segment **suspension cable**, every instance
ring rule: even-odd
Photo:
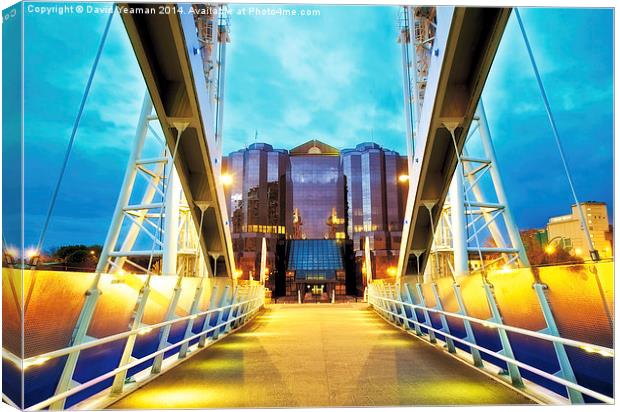
[[[69,159],[75,140],[77,132],[82,116],[86,101],[88,97],[95,73],[98,66],[114,14],[114,11],[109,16],[104,29],[98,48],[89,76],[81,101],[77,115],[75,119],[69,142],[65,154],[60,173],[57,180],[52,196],[44,224],[35,252],[39,255],[43,246],[50,221],[56,202],[60,187],[64,177]]]
[[[527,50],[529,57],[537,82],[544,104],[546,113],[549,121],[565,173],[574,201],[575,201],[581,222],[586,238],[592,260],[596,261],[600,260],[598,252],[594,247],[589,229],[580,203],[577,197],[572,178],[568,166],[557,128],[537,65],[518,8],[514,8],[517,19]]]

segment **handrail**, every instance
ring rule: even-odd
[[[180,341],[120,367],[118,367],[98,377],[76,386],[64,392],[55,395],[30,407],[25,409],[25,411],[36,411],[50,405],[55,402],[66,398],[118,374],[120,372],[128,370],[172,349],[176,348],[201,336],[218,329],[241,318],[246,317],[260,309],[260,304],[245,313],[237,316],[201,332]],[[249,301],[252,301],[261,298],[256,298]]]
[[[564,379],[534,367],[481,346],[457,337],[449,333],[413,319],[407,317],[386,309],[374,303],[373,308],[378,309],[394,317],[400,318],[405,322],[413,323],[421,327],[455,341],[490,355],[505,362],[509,363],[538,375],[549,380],[560,384],[568,388],[573,389],[607,404],[614,404],[614,399],[573,382]],[[435,309],[427,308],[379,296],[371,292],[369,300],[371,304],[373,299],[379,299],[396,303],[400,305],[406,305],[412,307],[416,307],[422,310],[439,312],[446,315],[450,312],[439,311]],[[493,324],[508,330],[505,325],[484,321],[475,318],[463,317],[462,318],[480,323]],[[381,315],[387,322],[392,322]],[[551,337],[550,335],[540,334],[546,336]]]
[[[141,334],[141,332],[147,332],[172,324],[186,320],[192,319],[212,313],[219,312],[258,300],[263,299],[260,297],[255,298],[213,309],[194,314],[189,315],[151,325],[146,325],[142,327],[97,339],[80,344],[37,355],[21,360],[24,364],[32,364],[38,360],[45,358],[46,361],[55,358],[86,349],[98,346],[124,338],[132,335]],[[15,363],[14,359],[3,350],[2,358]],[[22,365],[18,364],[19,368]]]
[[[408,306],[414,309],[424,310],[430,312],[444,315],[480,324],[486,327],[502,329],[513,332],[553,342],[556,342],[582,349],[586,347],[590,349],[602,352],[603,356],[614,357],[615,353],[614,349],[598,345],[561,337],[539,332],[480,319],[460,314],[437,309],[435,308],[430,308],[381,296],[371,295],[371,297],[375,297],[400,305]]]

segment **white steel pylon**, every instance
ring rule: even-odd
[[[152,125],[158,119],[153,113],[153,106],[146,92],[143,102],[140,118],[121,190],[97,268],[97,272],[102,273],[123,272],[127,269],[139,273],[158,273],[169,275],[183,274],[187,276],[203,276],[206,265],[195,265],[196,260],[203,261],[197,241],[197,234],[174,167],[172,163],[172,158],[163,140]],[[158,142],[159,156],[152,157],[144,156],[146,141],[150,143]]]
[[[196,229],[173,163],[173,155],[156,129],[159,125],[147,92],[145,96],[134,142],[119,198],[97,268],[98,273],[124,271],[127,266],[133,271],[169,275],[201,276],[206,275],[211,276],[213,271],[203,258]],[[230,42],[229,31],[230,24],[227,5],[200,4],[195,7],[206,10],[194,16],[201,46],[201,53],[207,87],[206,93],[213,107],[214,131],[217,147],[215,155],[218,175],[221,167],[226,44]],[[143,155],[145,149],[160,148],[156,156],[150,157]],[[207,12],[207,8],[217,9],[217,13]],[[148,140],[156,140],[150,143],[144,148]]]
[[[501,178],[483,104],[480,100],[475,119],[476,124],[469,135],[461,157],[462,163],[458,163],[450,188],[449,197],[444,204],[442,214],[436,229],[432,249],[432,257],[433,263],[428,265],[424,275],[426,280],[441,276],[463,276],[475,271],[483,271],[487,268],[498,267],[506,268],[529,267],[529,262],[517,227],[512,216]],[[481,156],[469,155],[471,146],[478,146]]]

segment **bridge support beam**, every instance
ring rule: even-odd
[[[431,328],[433,328],[432,322],[429,314],[427,310],[423,310],[424,314],[424,320],[423,324],[428,327],[427,330],[430,343],[435,344],[437,341],[435,333]],[[418,296],[418,300],[422,307],[427,308],[421,285],[420,283],[416,283],[416,288]]]
[[[436,283],[432,283],[431,285],[434,296],[436,303],[436,309],[440,311],[444,311],[443,306],[438,292]],[[442,327],[442,331],[450,335],[450,329],[445,314],[440,314],[440,316]],[[448,352],[452,353],[456,353],[456,349],[453,340],[447,336],[444,337],[448,351]]]
[[[459,309],[457,313],[464,316],[468,316],[468,313],[464,304],[460,287],[460,285],[454,282],[453,288],[456,299]],[[463,319],[464,328],[466,332],[465,340],[475,345],[476,341],[470,321],[466,319]],[[470,347],[470,351],[472,358],[473,364],[477,367],[484,367],[483,362],[480,353],[478,349],[472,346]]]
[[[69,346],[79,345],[85,341],[86,335],[91,323],[98,299],[102,295],[98,287],[101,275],[98,273],[95,278],[92,285],[86,293],[83,306],[75,326],[72,337],[70,341]],[[66,361],[60,378],[55,391],[55,396],[69,390],[73,381],[73,377],[80,353],[80,350],[69,354]],[[59,410],[64,409],[66,398],[54,402],[49,406],[50,410]]]
[[[141,327],[144,313],[150,292],[150,279],[151,275],[147,275],[147,278],[139,293],[135,308],[134,310],[133,319],[130,330],[133,331]],[[122,367],[126,365],[130,362],[137,337],[137,334],[132,334],[127,338],[121,358],[117,367]],[[122,393],[128,370],[124,370],[115,375],[111,390],[111,394],[116,395]]]
[[[419,320],[415,308],[409,307],[411,312],[411,316],[413,327],[417,336],[423,336],[419,325]],[[404,287],[405,291],[405,296],[406,302],[410,304],[414,304],[410,287],[409,283],[405,283]]]
[[[178,276],[177,282],[173,291],[173,294],[165,315],[165,321],[169,321],[174,318],[180,296],[182,289],[182,276]],[[161,350],[168,346],[168,341],[169,335],[172,325],[168,324],[161,329],[159,336],[158,350]],[[165,354],[161,353],[155,357],[151,370],[151,374],[158,374],[161,370],[162,365]]]
[[[204,333],[209,329],[212,316],[212,313],[208,313],[205,317],[201,333],[202,333],[199,339],[198,347],[201,348],[205,347],[208,333]],[[218,289],[217,285],[215,285],[212,290],[209,303],[208,310],[209,311],[215,310],[216,308],[217,293]]]
[[[533,287],[539,302],[547,327],[543,332],[557,337],[561,336],[557,327],[553,313],[545,294],[545,290],[547,286],[540,283],[535,283]],[[563,344],[558,342],[553,342],[554,348],[560,369],[558,373],[561,377],[573,383],[578,384],[571,364]],[[572,404],[583,404],[584,400],[583,395],[578,391],[567,387],[566,389],[570,400]]]
[[[454,254],[454,277],[457,278],[461,276],[465,276],[469,274],[468,257],[468,250],[467,233],[465,217],[465,207],[463,169],[463,164],[458,162],[450,188],[450,194],[452,239]]]
[[[487,300],[492,316],[490,320],[495,323],[499,324],[503,324],[503,320],[499,311],[492,288],[492,285],[485,281],[483,287],[484,287]],[[502,354],[508,358],[515,359],[511,344],[509,338],[505,329],[497,328],[498,334],[502,347]],[[523,387],[524,385],[519,369],[514,363],[507,362],[507,368],[512,384],[517,387]]]

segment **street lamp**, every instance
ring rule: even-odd
[[[222,173],[220,177],[221,183],[225,186],[230,186],[233,182],[233,178],[231,174],[226,173]]]
[[[556,236],[554,237],[548,241],[544,249],[546,254],[551,255],[556,252],[556,248],[553,244],[553,242],[556,240],[560,240],[560,241],[564,238],[561,236]]]

